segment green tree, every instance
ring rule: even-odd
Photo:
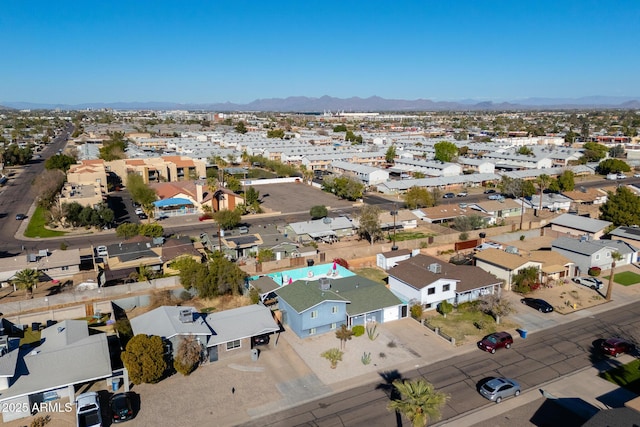
[[[540,197],[539,210],[538,212],[541,212],[543,199],[544,190],[547,189],[552,179],[549,175],[543,174],[542,174],[538,176],[536,180],[536,184],[538,185]]]
[[[221,295],[239,295],[245,280],[246,274],[234,263],[230,261],[220,252],[216,251],[211,255],[211,259],[208,263],[201,264],[190,258],[183,258],[173,263],[171,267],[180,270],[180,279],[181,283],[186,290],[194,289],[201,298],[212,298]]]
[[[242,190],[242,185],[241,181],[237,178],[231,175],[227,175],[225,179],[225,184],[226,188],[234,192],[234,193],[238,193]]]
[[[17,272],[12,280],[13,284],[20,289],[24,289],[26,292],[26,298],[33,298],[33,290],[39,282],[40,275],[39,271],[35,269],[31,269],[27,268]]]
[[[257,257],[258,262],[266,262],[271,261],[275,259],[275,255],[274,253],[271,249],[263,248],[259,249]]]
[[[248,206],[253,206],[258,205],[259,207],[259,203],[260,193],[253,187],[251,186],[246,189],[244,196],[245,200],[245,204]]]
[[[285,135],[285,131],[282,129],[274,129],[272,130],[268,130],[267,133],[267,138],[274,138],[283,139]]]
[[[458,155],[458,151],[457,147],[454,143],[446,141],[442,141],[434,144],[435,154],[435,159],[443,162],[451,162],[455,160]]]
[[[600,217],[599,219],[612,222],[614,226],[628,226],[640,224],[640,197],[636,196],[632,191],[625,186],[622,186],[617,188],[615,193],[609,191],[607,202],[600,206]]]
[[[139,174],[131,173],[127,175],[126,185],[134,201],[140,204],[147,215],[152,216],[153,206],[153,202],[157,201],[157,196],[156,192],[145,184],[143,178]]]
[[[241,213],[237,210],[233,210],[223,209],[212,214],[214,219],[219,224],[221,228],[225,230],[229,230],[235,227],[240,223],[241,219]]]
[[[393,385],[397,393],[392,393],[392,396],[396,396],[388,405],[388,410],[393,410],[405,416],[411,423],[413,427],[423,427],[427,425],[430,420],[434,421],[440,419],[440,411],[449,398],[447,394],[436,391],[434,386],[426,381],[422,377],[414,380],[394,380]]]
[[[391,145],[387,150],[385,154],[385,159],[386,163],[390,164],[394,163],[394,162],[396,155],[396,149],[395,145]]]
[[[464,232],[472,230],[476,230],[485,227],[487,223],[485,218],[479,215],[473,214],[463,216],[459,216],[454,219],[454,225],[456,230]],[[461,240],[466,240],[465,238]]]
[[[235,127],[235,131],[238,133],[242,134],[246,134],[248,130],[247,129],[245,124],[244,121],[239,121]]]
[[[619,144],[609,149],[609,156],[613,158],[619,158],[624,157],[625,151],[624,147]]]
[[[516,152],[516,153],[521,155],[525,155],[530,156],[528,155],[533,155],[533,151],[529,147],[525,146],[521,146]]]
[[[135,335],[127,344],[125,351],[121,353],[121,358],[128,371],[129,377],[134,384],[149,383],[157,383],[163,376],[167,368],[167,366],[164,355],[164,345],[161,337],[142,334]]]
[[[521,269],[514,275],[512,277],[513,290],[518,293],[525,294],[531,292],[533,286],[538,282],[539,272],[538,267],[526,267],[528,268]]]
[[[313,206],[310,210],[310,216],[314,219],[318,219],[326,217],[328,215],[328,211],[326,207],[323,205],[315,205],[317,206]]]
[[[363,205],[360,210],[359,215],[359,227],[358,232],[361,237],[370,241],[371,245],[382,236],[382,232],[379,218],[380,210],[377,206],[371,205]]]
[[[173,365],[176,371],[186,376],[193,372],[198,366],[202,357],[202,344],[192,336],[181,337],[174,360]]]
[[[599,163],[598,167],[596,169],[597,173],[602,175],[606,175],[610,173],[615,173],[628,172],[631,170],[629,166],[625,161],[618,159],[606,159]]]
[[[346,176],[329,176],[324,178],[322,186],[323,190],[334,194],[340,198],[350,200],[356,200],[362,198],[364,191],[364,184],[354,178]]]
[[[606,295],[606,300],[609,301],[611,300],[613,287],[613,282],[615,274],[616,263],[624,258],[619,252],[616,251],[611,253],[612,262],[610,271],[609,276],[608,285]]]
[[[430,207],[435,205],[433,196],[426,188],[414,186],[404,193],[404,201],[408,209],[413,209],[426,207]]]
[[[139,225],[134,223],[121,223],[116,229],[116,235],[123,238],[128,239],[138,235],[138,231]]]
[[[558,184],[561,191],[573,191],[575,187],[575,178],[574,180],[575,175],[572,171],[568,170],[564,170],[557,179]]]
[[[162,237],[164,233],[164,228],[160,224],[151,223],[147,224],[141,224],[138,228],[138,234],[143,236],[150,237]]]
[[[346,132],[347,130],[347,129],[346,125],[342,124],[341,124],[339,125],[338,125],[333,128],[333,132]]]
[[[58,154],[53,156],[52,156],[45,161],[45,168],[50,170],[51,169],[59,169],[65,172],[69,170],[70,166],[76,163],[76,158],[62,154]]]
[[[509,197],[519,198],[520,197],[529,197],[534,194],[535,194],[536,190],[532,182],[528,180],[524,180],[519,178],[511,178],[503,175],[500,181],[497,186],[500,189],[501,193]]]
[[[342,324],[340,328],[335,332],[336,338],[340,340],[340,350],[344,349],[346,345],[346,341],[351,340],[353,335],[353,331],[348,328],[346,324]]]

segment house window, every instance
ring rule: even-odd
[[[596,254],[595,257],[596,260],[599,260],[600,259],[600,255],[598,254]]]
[[[611,254],[610,252],[607,252],[606,255],[607,258],[610,258]]]
[[[63,271],[67,271],[69,270],[69,266],[62,266],[61,269]]]
[[[227,350],[232,350],[238,348],[240,348],[240,340],[235,340],[226,343]]]
[[[331,323],[330,328],[332,330],[338,329],[337,328],[337,323],[333,322],[335,323]]]
[[[443,292],[446,292],[450,290],[450,284],[447,284],[443,285]]]
[[[316,319],[318,316],[318,311],[316,310],[312,311],[311,311],[310,315],[311,319]]]
[[[316,328],[313,328],[309,329],[309,335],[315,335],[316,333]]]
[[[338,313],[339,309],[338,311],[338,306],[332,306],[331,311],[332,314],[334,314]]]
[[[435,287],[430,287],[432,288],[428,288],[427,293],[429,295],[434,295],[435,293]]]

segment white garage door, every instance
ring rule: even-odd
[[[398,320],[399,318],[399,308],[396,306],[392,307],[386,308],[384,310],[384,318],[383,323],[385,323],[389,321]]]

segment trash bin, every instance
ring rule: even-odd
[[[521,338],[523,338],[523,339],[527,337],[527,330],[523,329],[518,329],[519,335],[520,333]]]
[[[255,362],[256,361],[258,360],[258,353],[259,355],[258,349],[251,349],[251,360]]]
[[[120,379],[118,378],[112,378],[112,391],[115,392],[118,390],[120,383]]]
[[[314,265],[314,260],[312,259],[307,259],[307,266],[310,267]]]

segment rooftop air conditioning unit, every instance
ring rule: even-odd
[[[438,274],[442,273],[442,268],[441,264],[437,263],[433,263],[428,266],[428,270],[433,273]]]
[[[189,323],[193,322],[193,315],[191,309],[181,309],[179,313],[179,320],[183,323]]]
[[[319,279],[319,286],[322,291],[328,291],[330,288],[330,282],[329,278],[325,277],[323,277]]]

